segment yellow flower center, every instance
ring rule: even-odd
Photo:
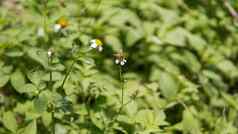
[[[67,27],[69,25],[68,21],[64,18],[60,18],[57,22],[57,24],[58,24],[63,28]]]
[[[104,44],[98,39],[96,39],[96,42],[97,46],[102,46]]]

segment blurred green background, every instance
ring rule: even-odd
[[[238,49],[238,1],[234,0],[0,0],[0,7],[0,134],[52,134],[51,124],[55,124],[55,134],[61,134],[238,134],[238,128]],[[113,54],[121,50],[125,51],[127,62],[122,68],[124,80],[124,102],[128,102],[118,114],[117,112],[121,105],[121,87],[118,65],[114,64]],[[88,51],[90,40],[99,38],[103,43],[103,53],[92,50]],[[68,21],[68,26],[58,33],[54,32],[54,26],[61,17]],[[64,86],[60,86],[73,61],[76,61]],[[47,56],[49,48],[54,54],[51,62]],[[51,104],[55,107],[54,117],[52,114]]]

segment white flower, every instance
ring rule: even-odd
[[[103,43],[98,39],[94,39],[90,41],[90,48],[95,49],[97,49],[100,53],[103,49],[103,45],[102,47]]]
[[[103,49],[103,47],[102,46],[98,46],[98,50],[100,53]]]
[[[54,32],[59,32],[61,28],[61,25],[59,24],[55,24],[53,30],[54,28]]]
[[[114,54],[115,58],[116,58],[115,61],[116,64],[123,66],[127,63],[127,61],[123,52],[121,52]]]
[[[67,27],[69,24],[69,23],[65,18],[61,17],[54,26],[53,30],[54,28],[54,32],[58,32],[62,29]]]
[[[125,65],[127,61],[126,59],[123,59],[120,63],[121,66]]]
[[[115,62],[117,64],[121,64],[119,65],[124,66],[126,64],[127,60],[125,59],[123,59],[119,60],[121,59],[116,59]]]
[[[115,61],[116,64],[119,64],[120,62],[119,58],[118,60],[117,58]]]
[[[53,52],[50,48],[47,53],[47,54],[49,58],[52,57],[53,53]]]
[[[41,28],[38,28],[37,32],[37,36],[40,37],[44,37],[45,33],[45,31],[43,27],[39,27]]]

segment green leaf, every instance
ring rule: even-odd
[[[109,35],[105,37],[106,43],[111,46],[114,51],[117,51],[122,49],[122,44],[120,40],[118,40],[120,39],[115,36]]]
[[[44,112],[42,115],[42,120],[43,124],[47,127],[49,127],[52,121],[52,117],[51,113],[47,112]]]
[[[32,84],[25,84],[22,88],[21,92],[24,93],[26,93],[30,95],[35,95],[39,92],[38,91],[36,86]]]
[[[178,91],[178,87],[179,89],[177,81],[173,78],[175,77],[173,77],[168,73],[164,72],[160,75],[160,79],[159,82],[162,95],[166,97],[167,98],[171,98],[175,97]]]
[[[224,60],[218,63],[217,64],[218,69],[222,71],[227,77],[231,78],[238,77],[238,72],[237,67],[233,64],[234,63],[228,60]]]
[[[113,25],[120,27],[124,27],[122,28],[126,27],[127,22],[128,23],[137,28],[139,28],[141,26],[139,18],[137,17],[135,13],[129,10],[125,9],[121,9],[117,8],[119,9],[115,9],[112,11],[110,9],[110,12],[113,12],[114,10],[115,14],[116,15],[114,15],[109,19],[109,23],[112,25]]]
[[[188,34],[188,40],[191,47],[200,53],[202,53],[203,49],[204,51],[205,46],[207,43],[206,42],[202,37],[190,34]]]
[[[237,102],[232,96],[228,94],[223,92],[222,94],[221,92],[221,94],[224,99],[229,105],[233,107],[237,110],[238,110]]]
[[[9,80],[10,76],[8,75],[7,75],[0,73],[0,88],[6,85]]]
[[[17,130],[17,126],[18,128],[16,120],[14,113],[9,111],[10,112],[7,112],[3,113],[3,117],[2,122],[3,120],[3,125],[12,132],[15,133]]]
[[[130,46],[134,45],[136,42],[143,38],[143,32],[137,29],[131,29],[127,32],[126,41],[127,45]]]
[[[36,120],[34,120],[30,122],[24,129],[24,131],[20,134],[37,134],[37,129]]]
[[[104,126],[103,125],[103,119],[100,117],[103,117],[99,114],[101,113],[94,113],[96,114],[91,114],[91,119],[94,125],[100,129],[102,130]]]
[[[193,72],[198,73],[201,68],[201,66],[196,56],[192,53],[188,51],[185,51],[184,56],[185,61],[186,59],[186,66]]]
[[[159,130],[159,125],[164,125],[164,121],[165,117],[164,114],[156,114],[156,112],[152,110],[146,109],[142,110],[140,110],[136,115],[136,122],[140,123],[143,127],[145,127],[147,131],[151,130],[155,131],[154,132]],[[161,113],[160,111],[159,113]]]
[[[14,49],[16,50],[11,50],[11,51],[4,53],[7,55],[5,56],[12,57],[20,57],[24,55],[24,53],[20,50]]]
[[[190,111],[186,110],[183,112],[183,122],[182,120],[183,128],[183,132],[186,133],[197,134],[201,134],[200,129],[199,131],[200,126],[199,128],[199,123],[197,119],[195,118],[194,117]]]
[[[181,46],[179,47],[184,46],[186,45],[186,41],[187,31],[185,29],[181,28],[177,28],[173,30],[168,32],[165,37],[164,41],[168,43],[176,46]]]
[[[30,71],[28,73],[27,71],[27,76],[30,81],[36,85],[39,85],[41,81],[41,79],[44,73],[42,72],[44,71],[33,71],[35,72]]]
[[[35,110],[39,113],[42,113],[46,111],[48,103],[48,99],[46,95],[45,96],[44,92],[40,94],[34,101],[34,106]]]
[[[48,66],[48,62],[47,53],[44,51],[40,49],[29,48],[27,51],[28,56],[33,60],[40,64],[41,65],[45,68],[49,67]]]
[[[23,73],[18,69],[11,75],[11,84],[17,92],[22,93],[22,89],[25,84],[25,77]]]

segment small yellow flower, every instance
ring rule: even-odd
[[[61,17],[56,23],[54,26],[54,31],[57,32],[62,29],[66,28],[69,24],[69,23],[65,18]]]
[[[103,42],[102,44],[101,40],[97,39],[94,39],[90,41],[90,48],[97,49],[100,53],[103,49]]]
[[[115,54],[114,53],[114,57],[117,59],[115,59],[115,63],[120,65],[123,66],[127,63],[126,57],[124,53],[121,51],[119,52]]]

